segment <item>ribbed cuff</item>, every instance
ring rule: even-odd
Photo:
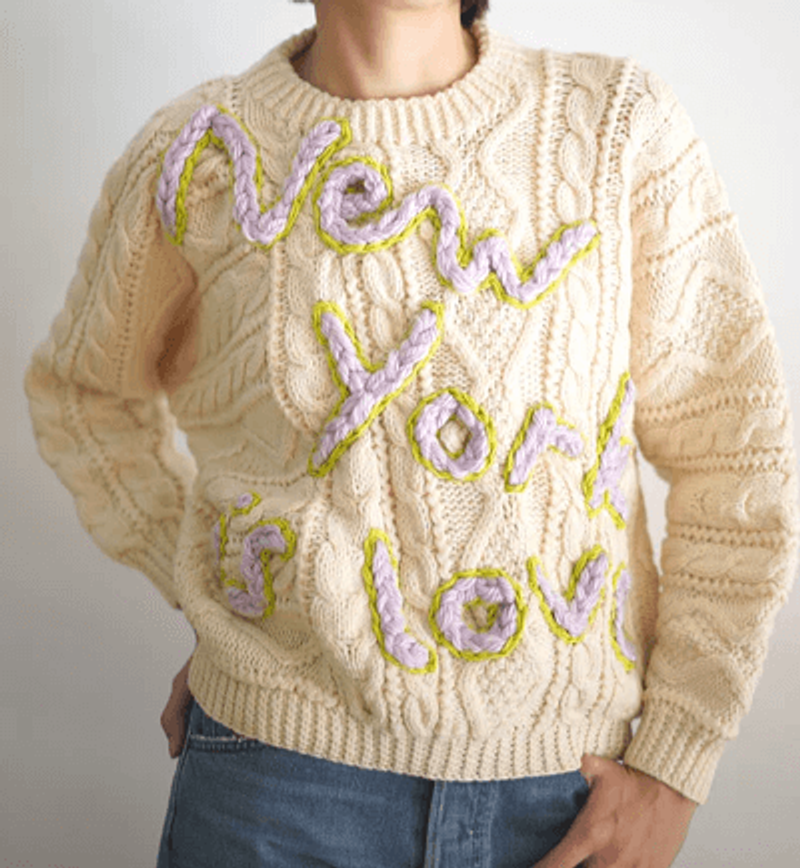
[[[623,757],[624,763],[662,781],[685,796],[701,804],[707,801],[715,771],[722,754],[726,740],[709,730],[678,705],[654,697],[646,701],[640,724]]]

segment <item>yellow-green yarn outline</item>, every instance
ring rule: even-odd
[[[362,253],[385,249],[406,238],[423,217],[425,210],[404,228],[401,233],[389,239],[365,244],[347,244],[336,239],[322,228],[322,216],[318,200],[331,173],[336,169],[354,163],[364,163],[373,167],[380,173],[387,188],[387,194],[380,206],[371,212],[366,212],[358,216],[353,222],[360,226],[370,222],[371,218],[378,217],[391,207],[393,198],[393,184],[387,168],[369,155],[355,155],[329,164],[319,173],[319,181],[312,197],[312,206],[316,232],[326,245],[342,254],[353,253]]]
[[[326,354],[329,368],[340,393],[337,403],[323,424],[322,430],[315,440],[308,461],[308,471],[310,475],[317,477],[325,476],[333,467],[344,452],[366,429],[391,401],[404,391],[422,368],[427,364],[442,342],[444,331],[444,304],[427,300],[420,306],[434,311],[437,322],[437,335],[426,355],[414,365],[411,372],[403,381],[398,388],[376,403],[365,421],[354,429],[334,447],[327,459],[317,469],[312,462],[326,427],[338,414],[350,391],[341,378],[332,353],[321,327],[321,318],[323,313],[328,312],[336,316],[340,321],[354,347],[358,358],[362,365],[373,374],[380,369],[380,364],[373,365],[366,357],[351,324],[337,304],[329,301],[320,301],[315,304],[313,310],[313,329]],[[406,330],[403,341],[407,339],[413,329],[413,321]]]
[[[176,195],[176,235],[165,232],[168,239],[175,246],[182,246],[187,225],[188,217],[185,201],[196,164],[202,151],[212,142],[228,155],[230,178],[229,191],[235,203],[235,167],[229,151],[222,140],[209,129],[199,141],[184,166]],[[340,127],[342,133],[316,159],[292,205],[284,229],[268,244],[252,241],[254,245],[266,251],[291,231],[310,189],[315,183],[321,167],[334,153],[347,145],[352,139],[351,129],[347,118],[332,118],[324,117],[318,123],[333,119]],[[270,210],[283,198],[282,190],[269,205],[260,201],[264,180],[263,166],[258,142],[244,123],[236,114],[220,104],[215,104],[218,110],[233,117],[244,134],[248,137],[256,152],[255,185],[261,215]],[[161,153],[160,163],[162,173],[164,158],[172,143]],[[241,232],[241,224],[234,220]]]
[[[440,444],[443,450],[451,459],[455,460],[462,456],[466,450],[472,434],[454,412],[445,423],[453,421],[461,427],[468,434],[464,443],[461,449],[456,452],[451,451],[441,438],[441,427],[436,433],[436,437]]]
[[[453,387],[445,387],[425,397],[421,400],[409,417],[406,424],[406,430],[414,457],[425,467],[444,480],[462,483],[473,481],[483,476],[492,464],[497,450],[497,440],[494,423],[489,413],[476,402],[471,396]],[[482,469],[459,479],[447,471],[439,470],[423,455],[416,438],[414,427],[419,416],[426,406],[445,392],[449,392],[454,397],[470,409],[473,413],[487,428],[490,449]]]
[[[434,596],[429,614],[429,621],[432,627],[437,644],[442,645],[458,658],[474,661],[509,656],[519,643],[523,635],[528,609],[523,599],[521,586],[504,570],[497,568],[478,568],[455,573],[450,580],[438,588]],[[518,615],[516,632],[509,638],[500,652],[486,651],[476,652],[457,649],[446,637],[436,621],[436,615],[440,607],[443,594],[450,589],[462,578],[474,577],[495,578],[502,577],[508,581],[514,592]]]
[[[480,597],[478,597],[468,603],[464,604],[463,608],[469,610],[477,609],[480,605],[486,606],[487,618],[487,624],[484,626],[475,626],[475,631],[481,633],[488,632],[493,627],[499,613],[499,604],[495,603],[488,603]]]
[[[623,372],[615,396],[608,414],[599,431],[597,443],[597,457],[595,463],[586,473],[582,481],[582,489],[587,510],[590,517],[595,517],[604,509],[608,510],[616,526],[620,529],[624,529],[627,524],[623,516],[615,509],[608,496],[608,491],[604,492],[602,502],[596,507],[591,507],[590,502],[593,494],[603,452],[612,435],[614,426],[620,416],[622,403],[624,399],[626,385],[631,376],[629,372]],[[627,437],[620,437],[620,445],[636,447],[633,441]]]
[[[231,518],[241,515],[245,515],[252,511],[261,501],[261,499],[257,492],[253,491],[248,492],[252,499],[251,503],[244,507],[240,508],[233,506],[229,508],[226,512],[220,515],[220,558],[219,556],[220,579],[222,586],[232,586],[245,591],[248,589],[245,583],[241,581],[227,577],[223,564],[228,540],[227,531],[228,515]]]
[[[605,597],[605,586],[602,587],[597,602],[590,613],[586,630],[578,636],[574,636],[557,622],[540,586],[536,574],[536,567],[540,565],[545,576],[549,580],[542,560],[534,554],[527,561],[529,584],[539,601],[540,608],[550,629],[556,636],[569,644],[576,644],[584,639],[595,620],[603,604]],[[573,598],[582,572],[587,563],[605,552],[601,545],[597,544],[589,550],[583,553],[573,568],[569,585],[564,595],[564,599],[569,603]]]
[[[433,205],[426,207],[397,234],[389,239],[365,244],[347,244],[340,242],[323,229],[318,201],[328,177],[335,168],[357,162],[372,166],[384,179],[387,193],[381,205],[373,211],[359,215],[353,222],[358,225],[364,225],[388,210],[393,205],[393,185],[388,168],[369,155],[357,155],[328,164],[323,173],[322,168],[330,157],[352,141],[352,133],[348,120],[343,117],[324,117],[318,123],[330,120],[340,125],[341,133],[316,159],[292,205],[285,228],[268,244],[252,241],[254,245],[266,251],[291,231],[311,187],[316,185],[312,198],[315,230],[323,242],[339,253],[362,253],[386,249],[406,239],[424,219],[430,218],[434,228],[431,256],[434,272],[441,284],[457,292],[439,270],[436,255],[441,228],[441,221]],[[551,245],[559,240],[566,231],[588,222],[595,228],[596,233],[589,243],[574,255],[551,284],[535,298],[528,302],[522,302],[507,293],[495,273],[491,271],[475,291],[491,287],[499,299],[521,309],[530,309],[555,291],[575,265],[599,245],[601,237],[596,221],[590,218],[563,225],[557,230],[527,268],[521,264],[505,234],[494,228],[486,229],[469,248],[467,241],[468,231],[466,216],[460,200],[447,184],[441,182],[435,185],[449,193],[459,212],[457,260],[463,269],[473,260],[475,247],[483,240],[492,236],[503,238],[520,282],[524,284],[533,274],[538,264],[546,255]],[[235,198],[235,166],[223,141],[209,130],[198,143],[183,168],[176,197],[176,236],[166,232],[168,239],[178,247],[182,244],[188,218],[185,203],[188,190],[199,155],[211,142],[228,153],[231,195]],[[256,155],[255,185],[261,214],[271,209],[282,199],[283,191],[268,205],[260,201],[264,178],[258,142],[240,118],[221,104],[217,104],[218,111],[232,116],[253,145]],[[168,146],[161,155],[162,171],[163,162]]]
[[[415,636],[408,627],[407,618],[404,632],[409,635],[429,652],[428,664],[422,668],[414,668],[406,666],[387,650],[379,612],[377,606],[378,593],[374,583],[372,567],[376,545],[379,540],[385,543],[397,582],[398,592],[400,572],[388,535],[379,529],[371,528],[364,545],[365,558],[362,573],[369,601],[373,631],[378,641],[381,653],[389,662],[412,674],[423,674],[436,671],[438,658],[435,650]],[[401,601],[403,599],[402,592],[400,592]]]
[[[490,271],[482,283],[476,288],[476,292],[491,287],[499,299],[521,309],[530,309],[554,292],[577,262],[594,250],[599,245],[601,236],[596,223],[593,219],[575,221],[560,227],[552,236],[527,269],[519,261],[505,234],[494,228],[486,229],[469,248],[467,241],[468,231],[466,216],[460,200],[447,184],[440,182],[435,185],[449,193],[456,205],[459,215],[457,260],[463,269],[473,260],[475,247],[484,239],[493,236],[502,237],[506,242],[506,246],[521,283],[525,283],[533,274],[537,265],[546,255],[551,245],[559,240],[566,231],[589,222],[597,232],[588,245],[576,253],[564,267],[557,278],[541,293],[529,302],[522,302],[507,293],[495,273]],[[434,227],[434,232],[430,252],[434,272],[442,285],[457,292],[452,284],[439,270],[437,260],[438,241],[441,230],[441,221],[435,208],[429,205],[418,213],[399,233],[387,239],[363,244],[347,244],[340,242],[323,229],[321,223],[321,214],[318,202],[328,176],[335,168],[354,162],[360,162],[370,165],[380,173],[387,188],[387,194],[379,208],[374,211],[360,215],[354,222],[361,225],[378,216],[393,206],[393,186],[388,169],[369,155],[357,155],[330,164],[321,176],[319,184],[312,197],[316,231],[325,244],[340,253],[364,253],[386,249],[404,240],[426,219],[430,219]]]
[[[616,622],[617,612],[617,597],[616,595],[619,578],[626,567],[626,563],[622,562],[614,573],[612,583],[612,602],[610,619],[609,619],[611,643],[615,654],[622,664],[626,671],[631,671],[635,668],[636,663],[625,655],[617,638]],[[631,638],[624,630],[624,624],[622,628],[626,638],[632,642]]]
[[[505,464],[504,473],[504,490],[510,493],[521,492],[529,485],[533,472],[533,466],[523,484],[515,485],[510,484],[510,477],[516,454],[524,442],[528,430],[535,414],[540,409],[548,409],[553,412],[559,425],[570,428],[578,433],[585,449],[585,439],[583,434],[578,430],[576,426],[562,418],[551,404],[547,402],[540,402],[531,406],[527,412],[524,422],[515,438]],[[576,456],[572,456],[562,451],[555,444],[550,444],[547,448],[572,460],[576,460]]]
[[[269,563],[270,557],[277,555],[286,562],[294,555],[296,548],[296,535],[287,521],[283,518],[275,517],[258,521],[246,529],[245,536],[259,526],[274,525],[278,527],[287,545],[286,551],[282,553],[272,552],[266,549],[261,552],[259,556],[262,567],[262,575],[264,579],[264,599],[267,605],[258,619],[262,621],[271,616],[274,612],[276,601],[273,585],[273,578]]]

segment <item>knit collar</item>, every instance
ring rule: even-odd
[[[516,84],[525,78],[524,50],[511,39],[489,27],[482,18],[473,23],[471,31],[477,43],[478,60],[466,75],[435,94],[393,98],[347,99],[331,95],[299,77],[290,60],[312,41],[316,32],[316,25],[289,37],[242,74],[239,84],[248,101],[247,112],[262,116],[267,113],[271,121],[304,135],[323,117],[346,117],[355,139],[407,144],[454,138],[488,124],[511,103],[519,99]]]

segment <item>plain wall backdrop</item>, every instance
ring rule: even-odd
[[[79,525],[71,496],[37,454],[21,381],[32,352],[62,305],[105,173],[154,111],[203,80],[244,70],[283,39],[314,23],[313,7],[276,0],[0,0],[0,92],[2,96],[2,295],[0,299],[0,446],[2,458],[2,604],[0,608],[0,868],[153,868],[174,769],[159,720],[174,677],[194,647],[193,632],[181,613],[170,609],[144,576],[106,558]],[[797,164],[800,69],[795,1],[686,0],[575,0],[562,4],[523,0],[493,0],[487,23],[528,46],[635,57],[670,83],[708,145],[761,280],[787,372],[797,430],[800,420],[800,310],[797,269],[791,265],[798,246]],[[677,868],[789,868],[800,864],[800,725],[800,592],[798,587],[777,619],[764,675],[737,740],[727,747],[707,805],[697,811]],[[665,487],[650,471],[645,478],[654,546],[661,546]]]

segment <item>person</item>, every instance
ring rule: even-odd
[[[75,495],[82,522],[107,554],[143,572],[195,629],[196,650],[176,677],[161,722],[177,763],[159,854],[159,866],[480,865],[558,868],[671,864],[751,701],[774,620],[794,574],[798,535],[797,474],[784,374],[762,291],[707,149],[669,85],[634,59],[526,48],[488,26],[486,0],[315,0],[316,25],[282,42],[242,74],[207,81],[163,107],[148,121],[107,175],[64,309],[28,367],[25,383],[40,451]],[[639,478],[639,452],[670,484],[661,574],[654,566]],[[191,459],[174,445],[176,425],[186,433]]]

